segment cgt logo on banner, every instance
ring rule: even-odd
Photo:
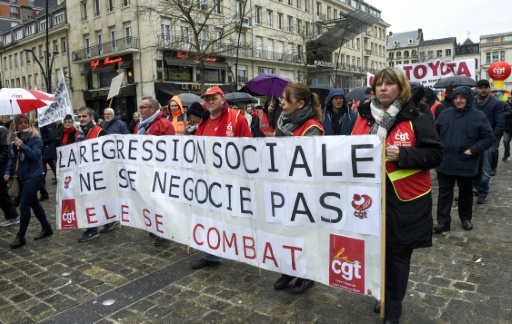
[[[341,288],[355,293],[364,294],[365,284],[365,276],[364,278],[365,269],[363,260],[365,256],[365,244],[364,240],[356,239],[333,234],[330,234],[330,255],[329,284],[331,286]]]
[[[75,199],[63,199],[62,201],[61,214],[61,225],[62,229],[74,229],[78,228],[78,226],[76,214]]]
[[[370,208],[372,205],[372,201],[371,197],[365,194],[361,195],[357,194],[355,194],[353,198],[352,205],[353,208],[357,210],[354,211],[354,216],[355,216],[361,219],[366,218],[367,218],[367,214],[366,210]],[[358,204],[357,202],[361,201],[361,199],[364,199],[362,203]]]

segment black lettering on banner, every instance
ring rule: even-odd
[[[124,154],[122,150],[124,149],[124,141],[121,139],[117,139],[117,143],[118,159],[123,159],[124,161],[125,157]]]
[[[219,159],[219,163],[213,162],[213,166],[217,168],[221,168],[222,166],[222,157],[217,153],[216,148],[221,147],[221,144],[217,142],[215,142],[212,147],[212,151],[213,155]]]
[[[106,187],[102,186],[100,186],[100,182],[104,181],[104,178],[98,176],[104,173],[102,172],[104,171],[96,171],[92,172],[86,172],[86,176],[85,178],[82,172],[79,175],[81,192],[85,191],[83,190],[84,186],[86,187],[87,191],[91,191],[91,188],[95,190],[96,191],[106,189]],[[91,175],[92,173],[92,177],[91,179]],[[92,181],[92,185],[91,187],[91,183]]]
[[[174,147],[173,157],[173,161],[178,161],[177,155],[177,151],[179,139],[173,139]]]
[[[196,164],[197,162],[197,157],[201,157],[201,160],[203,165],[206,164],[205,151],[206,151],[205,142],[206,141],[201,141],[202,143],[202,147],[200,146],[200,142],[198,139],[196,142],[196,148],[197,152],[196,159]]]
[[[131,160],[137,160],[137,148],[138,140],[134,139],[130,139],[129,141],[128,150],[128,159]],[[135,151],[135,153],[133,156],[132,152]]]
[[[271,201],[272,213],[272,217],[275,217],[275,214],[276,208],[281,208],[284,206],[285,202],[285,200],[284,195],[279,192],[270,192]],[[280,202],[277,202],[275,198],[278,197],[280,198]]]
[[[71,164],[72,161],[76,167],[77,164],[77,161],[75,156],[75,152],[74,150],[70,150],[70,154],[68,162],[68,168]]]
[[[362,149],[373,149],[375,145],[371,144],[359,144],[357,145],[352,145],[351,148],[352,167],[353,175],[354,178],[375,178],[375,174],[373,173],[359,173],[357,169],[357,163],[360,162],[372,162],[373,158],[372,157],[362,158],[357,158],[357,150]]]
[[[289,176],[293,176],[293,171],[297,168],[304,168],[308,177],[311,177],[312,175],[306,159],[305,154],[301,146],[296,146],[295,149],[294,156],[292,161],[292,165],[290,169]],[[300,154],[303,163],[300,164],[296,162],[299,155]]]
[[[209,188],[209,200],[211,204],[212,205],[217,208],[223,207],[222,206],[222,202],[217,204],[214,201],[212,197],[212,191],[213,187],[216,187],[221,188],[221,187],[220,183],[216,182],[215,182],[211,184]]]
[[[79,145],[80,159],[80,163],[84,163],[83,162],[87,163],[89,162],[85,157],[86,150],[87,150],[85,145],[81,145],[80,147]]]
[[[337,223],[341,221],[343,217],[343,214],[341,209],[335,206],[330,205],[326,202],[326,198],[329,197],[335,197],[339,199],[341,198],[341,194],[334,192],[327,192],[323,194],[322,194],[320,198],[320,205],[326,209],[332,210],[336,212],[337,212],[337,218],[333,219],[329,219],[322,216],[321,215],[321,220],[328,223]]]
[[[267,170],[270,172],[278,172],[279,170],[275,168],[275,160],[274,151],[274,147],[277,146],[277,143],[266,143],[266,146],[269,147],[270,157],[270,169]]]
[[[183,146],[183,156],[185,161],[189,163],[193,163],[195,158],[196,152],[195,148],[194,141],[193,139],[190,139],[186,141]],[[192,155],[190,158],[187,154],[188,150],[187,149],[189,146],[189,144],[192,144]]]
[[[178,182],[181,178],[182,177],[178,176],[171,175],[170,184],[169,193],[169,197],[174,198],[179,198],[179,196],[175,194],[172,194],[172,188],[179,188],[179,185],[175,184],[174,181],[174,180],[178,180]]]
[[[243,157],[245,171],[250,174],[259,172],[259,168],[253,169],[254,170],[249,170],[246,165],[246,161],[250,160],[251,159],[247,159],[245,153],[248,149],[251,149],[256,152],[256,147],[252,145],[248,145],[244,147],[242,151],[242,159]]]
[[[226,188],[228,189],[228,205],[227,209],[231,211],[232,209],[231,203],[231,199],[232,193],[231,195],[232,190],[231,190],[233,186],[229,184],[226,184]]]
[[[152,192],[155,193],[157,184],[158,184],[160,194],[161,193],[165,193],[166,191],[166,185],[167,173],[165,172],[163,172],[163,181],[162,181],[159,170],[158,172],[157,170],[154,175],[152,188]]]
[[[234,170],[238,169],[240,167],[241,163],[241,158],[239,150],[238,152],[238,147],[232,142],[228,142],[226,146],[225,153],[226,162],[228,166],[229,167]],[[236,164],[231,164],[229,157],[231,156],[228,151],[230,147],[233,147],[234,151],[234,152],[236,155]]]
[[[250,188],[246,187],[240,187],[240,201],[241,213],[253,215],[253,212],[249,209],[245,209],[244,206],[244,202],[247,201],[250,203],[251,201],[251,199],[247,197],[244,197],[244,192],[249,192],[250,194]]]
[[[205,180],[201,179],[197,180],[195,188],[196,201],[201,204],[204,204],[208,199],[208,192],[209,194],[208,186]],[[205,195],[204,199],[200,199],[198,195],[199,190],[198,189],[199,184],[200,184],[204,185],[204,189]]]
[[[113,159],[115,159],[115,150],[113,149],[108,150],[110,151],[106,151],[105,145],[110,144],[114,145],[114,141],[110,139],[103,141],[102,147],[103,157],[110,160]],[[107,155],[107,153],[112,153],[112,155]]]
[[[327,171],[327,163],[329,160],[327,157],[327,151],[326,144],[322,144],[322,168],[323,176],[341,176],[343,175],[341,171],[337,172],[331,172]]]
[[[156,150],[161,153],[162,153],[163,157],[162,158],[158,158],[157,156],[156,160],[159,162],[161,162],[166,160],[166,152],[165,147],[166,143],[165,140],[158,140],[156,143]],[[163,148],[160,147],[160,145],[163,145]]]
[[[99,150],[98,147],[99,143],[97,142],[95,142],[91,144],[92,160],[93,162],[97,162],[101,160],[100,159],[97,155],[98,152],[99,154]]]
[[[146,156],[142,155],[142,160],[145,161],[149,161],[153,159],[153,153],[151,149],[145,146],[149,143],[150,144],[154,143],[150,140],[144,140],[142,143],[142,148],[143,152],[147,152],[149,154],[148,157],[144,157]]]
[[[191,189],[189,190],[189,194],[191,194],[191,196],[187,196],[187,183],[191,181],[193,184],[194,179],[192,178],[186,178],[183,184],[183,190],[184,198],[188,200],[188,201],[192,201],[194,196],[193,189]]]
[[[302,214],[307,215],[311,223],[315,223],[315,221],[307,204],[307,202],[305,198],[303,193],[299,192],[297,195],[293,208],[291,221],[295,221],[295,218],[297,214]],[[299,205],[299,201],[300,203],[301,201],[304,208],[302,211],[298,209]]]
[[[123,168],[122,167],[119,171],[119,177],[124,181],[123,183],[119,183],[120,188],[126,188],[130,187],[131,190],[136,191],[135,187],[134,186],[135,178],[131,176],[136,174],[136,172],[132,170],[127,170]]]

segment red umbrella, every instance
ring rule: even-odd
[[[32,90],[20,88],[2,88],[0,91],[0,115],[10,115],[23,114],[51,104],[51,103],[56,101],[51,98],[49,94],[36,90]]]

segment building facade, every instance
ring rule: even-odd
[[[481,79],[487,79],[492,82],[488,74],[488,69],[491,64],[497,61],[505,61],[512,65],[512,32],[506,32],[497,34],[483,35],[480,38],[480,69],[479,74]],[[509,77],[505,82],[505,90],[512,91],[512,77]]]

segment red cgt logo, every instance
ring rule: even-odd
[[[61,228],[64,229],[71,229],[78,228],[77,220],[76,215],[75,199],[64,199],[63,201],[62,199],[61,216]]]
[[[330,258],[329,281],[329,286],[338,287],[355,293],[364,294],[365,286],[364,272],[365,272],[364,264],[365,248],[365,244],[364,240],[357,239],[331,234],[330,237]]]
[[[72,178],[71,176],[66,176],[65,179],[64,184],[64,188],[67,189],[68,189],[71,182]]]
[[[357,211],[354,211],[354,216],[355,216],[361,219],[367,218],[367,214],[366,210],[370,208],[372,205],[372,198],[369,196],[365,194],[362,195],[356,194],[353,196],[352,207]]]

